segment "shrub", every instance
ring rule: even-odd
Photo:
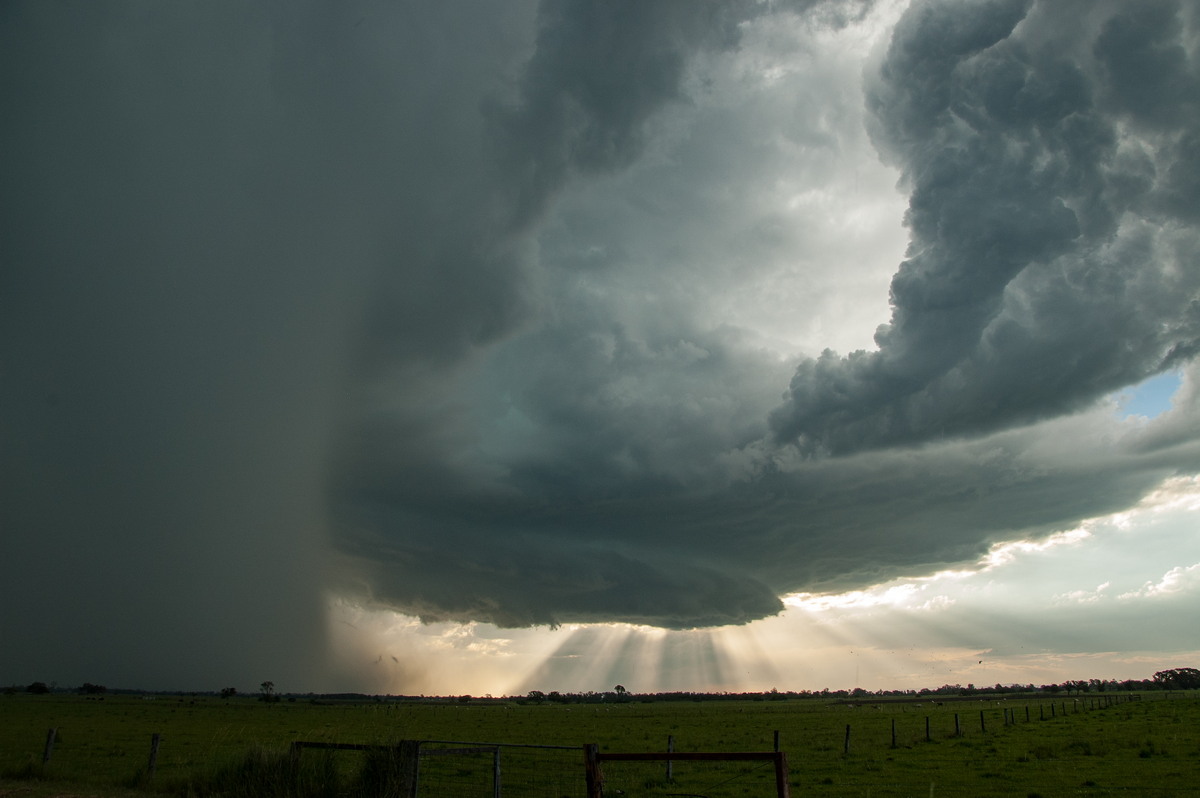
[[[337,798],[339,791],[338,779],[332,756],[311,755],[301,758],[291,756],[288,751],[278,751],[257,747],[247,752],[239,761],[218,769],[209,776],[194,779],[185,786],[184,793],[199,798]]]

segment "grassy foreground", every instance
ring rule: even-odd
[[[1200,696],[1188,693],[1149,693],[1137,701],[1123,695],[1119,703],[1098,695],[912,702],[872,701],[852,706],[822,700],[673,702],[526,706],[515,702],[310,704],[304,700],[267,704],[249,698],[104,696],[0,696],[0,796],[30,798],[64,795],[132,796],[153,793],[197,796],[289,796],[319,798],[386,793],[386,765],[360,752],[306,752],[298,765],[285,755],[292,740],[389,744],[405,739],[569,746],[575,750],[538,752],[542,760],[524,762],[525,749],[504,749],[505,795],[535,794],[531,773],[561,770],[553,795],[582,795],[582,743],[598,743],[602,752],[665,752],[669,735],[676,751],[772,751],[776,731],[787,755],[793,795],[868,796],[986,795],[1049,796],[1081,795],[1200,796]],[[609,793],[631,795],[773,795],[770,769],[738,763],[674,763],[673,782],[666,781],[665,764],[611,763],[604,768]],[[422,795],[490,795],[491,755],[430,762],[429,775],[440,769],[461,781],[423,787]],[[155,774],[148,773],[152,734],[161,735]],[[49,763],[42,764],[48,729],[58,730]]]

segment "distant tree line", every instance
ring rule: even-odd
[[[934,688],[870,691],[863,689],[781,691],[775,688],[764,692],[727,692],[711,693],[680,691],[634,693],[619,684],[609,691],[568,692],[532,690],[522,697],[474,697],[467,695],[444,697],[373,695],[357,693],[303,694],[312,701],[427,701],[448,700],[466,704],[472,701],[516,701],[527,704],[585,704],[672,701],[709,701],[736,700],[772,701],[792,699],[844,699],[897,698],[935,696],[971,696],[981,694],[1067,694],[1200,689],[1200,669],[1184,667],[1158,671],[1149,679],[1104,680],[1100,679],[1068,680],[1058,683],[1036,685],[1032,683],[986,686],[947,684]],[[102,685],[86,682],[68,691],[91,695],[108,693],[127,694],[154,694],[154,690],[110,689]],[[22,692],[37,695],[59,692],[55,683],[36,681],[26,686],[10,685],[2,690],[7,696]],[[281,699],[272,681],[263,681],[257,699],[270,704]],[[192,692],[193,696],[216,695],[226,699],[240,695],[235,687],[225,687],[216,692]],[[180,691],[166,691],[158,694],[180,695]],[[295,695],[288,695],[288,701],[295,701]]]
[[[931,696],[970,696],[982,694],[1034,694],[1038,693],[1065,694],[1200,689],[1200,670],[1193,668],[1177,668],[1157,672],[1149,679],[1104,680],[1100,679],[1070,680],[1055,684],[998,684],[987,686],[948,684],[933,688],[869,691],[859,687],[852,690],[787,691],[702,693],[682,691],[635,694],[626,691],[569,693],[530,691],[521,701],[525,703],[591,703],[620,702],[752,700],[763,701],[822,698],[833,699],[901,698]]]

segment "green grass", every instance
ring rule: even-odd
[[[409,739],[573,746],[597,742],[602,752],[664,751],[670,734],[678,751],[770,751],[776,729],[789,762],[793,794],[838,796],[1079,795],[1200,796],[1200,701],[1195,695],[1151,693],[1141,700],[1092,709],[1096,696],[1056,700],[1052,718],[1049,699],[990,699],[932,704],[877,702],[848,707],[823,700],[684,702],[550,705],[426,703],[314,705],[303,701],[268,704],[249,699],[141,697],[0,696],[0,795],[24,798],[69,794],[123,797],[131,792],[238,798],[326,798],[389,793],[388,763],[358,752],[305,751],[298,766],[286,756],[289,743],[296,740],[383,744]],[[756,763],[674,763],[675,784],[665,781],[665,763],[605,765],[606,781],[631,796],[694,792],[710,796],[772,795],[773,774]],[[530,750],[503,749],[505,783],[516,784],[528,773],[562,769],[564,783],[582,781],[582,750],[541,753],[556,763],[533,765]],[[422,773],[445,776],[447,784],[490,784],[491,754],[431,759]],[[151,734],[162,734],[156,774],[147,774]],[[50,763],[41,764],[47,729],[59,730]],[[1004,708],[1014,709],[1016,724],[1004,725]],[[851,727],[849,754],[844,751],[846,725]],[[955,737],[954,714],[958,715],[963,736]],[[925,717],[929,717],[931,742],[925,740]],[[892,720],[896,725],[896,747],[892,747]]]

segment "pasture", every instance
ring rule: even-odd
[[[583,795],[583,743],[597,743],[601,752],[663,752],[672,737],[675,752],[772,751],[776,734],[789,761],[791,794],[835,796],[1042,796],[1135,794],[1157,798],[1200,795],[1200,695],[1176,692],[1114,697],[1100,694],[990,698],[940,702],[880,700],[848,705],[820,698],[765,701],[626,702],[609,704],[523,704],[516,701],[311,703],[306,699],[265,704],[252,698],[35,695],[0,696],[0,794],[10,796],[159,794],[229,795],[228,778],[253,750],[284,755],[293,741],[392,745],[403,739],[561,746],[537,763],[522,764],[523,749],[505,749],[505,795],[543,794],[521,791],[524,770],[562,770],[554,795]],[[759,763],[673,763],[674,782],[667,782],[663,763],[611,763],[605,766],[607,794],[737,796],[774,795],[771,774]],[[339,774],[323,795],[348,794],[365,757],[361,752],[304,752],[305,761]],[[464,761],[448,768],[465,777],[475,768],[488,770],[490,761]],[[421,795],[468,795],[465,787],[422,788]],[[153,734],[162,735],[152,778],[147,771]],[[49,762],[42,764],[48,730],[58,730]]]

